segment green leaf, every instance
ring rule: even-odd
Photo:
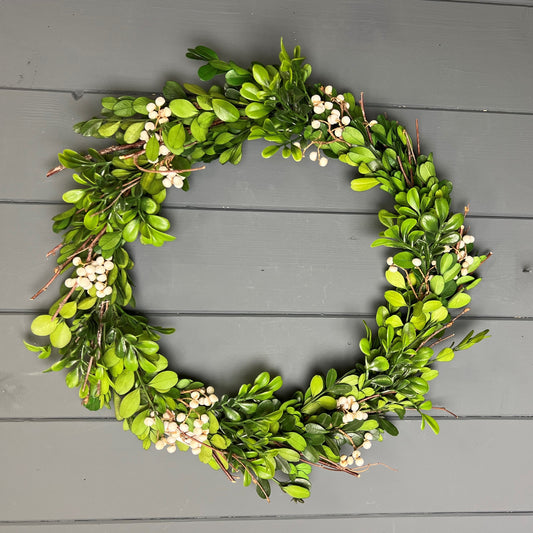
[[[146,145],[146,156],[149,161],[153,163],[157,161],[159,157],[159,149],[160,147],[159,142],[155,136],[151,136]]]
[[[120,126],[121,121],[111,121],[103,124],[98,128],[98,133],[103,137],[110,137],[114,135],[116,133]]]
[[[166,392],[176,385],[178,381],[178,376],[175,372],[171,371],[163,371],[154,377],[148,384],[159,392]]]
[[[437,233],[439,230],[439,221],[436,216],[430,213],[424,213],[419,220],[420,225],[424,231],[432,233]]]
[[[310,493],[309,489],[299,485],[294,485],[289,485],[281,486],[282,490],[288,494],[292,497],[298,499],[304,499],[309,497]]]
[[[137,122],[139,123],[134,123],[129,126],[124,133],[124,141],[129,144],[131,143],[135,143],[140,137],[141,132],[144,130],[144,122]]]
[[[424,425],[426,422],[436,435],[440,434],[439,433],[439,426],[437,421],[432,417],[428,415],[424,414],[422,414],[422,429],[424,429]]]
[[[311,392],[312,396],[316,396],[321,393],[324,387],[324,385],[322,377],[318,375],[315,375],[312,379],[310,385]]]
[[[63,202],[75,204],[85,196],[86,190],[82,189],[73,189],[66,192],[62,195]]]
[[[365,140],[364,135],[357,129],[350,126],[346,126],[343,131],[342,138],[347,142],[354,145],[365,145]]]
[[[379,426],[392,436],[397,436],[399,433],[398,429],[387,419],[383,418],[379,418]]]
[[[69,344],[72,336],[70,329],[65,322],[60,322],[54,330],[50,335],[50,341],[53,346],[59,349],[64,347]]]
[[[100,247],[104,250],[114,250],[120,244],[122,237],[122,231],[116,231],[114,232],[106,233],[100,238],[99,243]]]
[[[378,356],[371,362],[368,368],[373,371],[376,372],[383,372],[389,369],[389,363],[387,359],[386,358],[382,356]]]
[[[252,68],[252,72],[254,80],[262,86],[268,88],[271,81],[270,75],[265,67],[259,64],[254,64]]]
[[[114,114],[121,117],[130,117],[136,114],[133,103],[135,101],[128,99],[119,100],[114,106],[113,109]]]
[[[123,395],[130,391],[134,384],[135,378],[134,372],[129,370],[125,370],[120,374],[119,374],[115,380],[114,387],[115,385],[115,390],[119,395]]]
[[[59,313],[63,318],[67,319],[72,318],[75,314],[77,310],[77,303],[73,301],[74,302],[68,302],[64,304]]]
[[[439,275],[434,275],[432,279],[430,281],[430,287],[433,292],[437,295],[441,294],[444,288],[445,283],[443,277]]]
[[[135,389],[125,396],[121,401],[119,409],[119,413],[122,418],[128,418],[132,416],[138,409],[140,405],[140,389]]]
[[[140,218],[134,218],[123,228],[122,232],[122,236],[126,242],[134,242],[137,238],[139,232],[140,224]]]
[[[448,308],[459,308],[464,306],[468,304],[471,300],[471,296],[463,292],[454,295],[448,302]]]
[[[270,145],[265,148],[264,148],[262,152],[262,157],[266,159],[267,159],[271,157],[276,153],[277,153],[280,148],[280,146],[276,145]]]
[[[351,188],[356,191],[361,192],[366,191],[371,189],[377,185],[379,185],[379,181],[375,178],[356,178],[351,181]]]
[[[307,447],[307,444],[304,438],[299,434],[295,432],[290,432],[287,434],[288,438],[287,443],[293,448],[298,451],[301,452]]]
[[[240,118],[240,114],[238,109],[234,105],[229,102],[225,100],[219,99],[213,99],[212,103],[214,112],[219,119],[225,122],[235,122]]]
[[[392,285],[396,287],[401,289],[405,289],[406,287],[405,280],[403,276],[399,271],[393,272],[392,272],[388,270],[385,272],[385,276],[388,282]]]
[[[385,292],[385,298],[389,303],[395,307],[400,307],[407,306],[407,304],[402,294],[399,293],[395,291],[390,290]]]
[[[47,336],[51,334],[55,330],[59,323],[57,318],[52,321],[50,315],[40,315],[33,320],[31,325],[31,329],[32,333],[38,336]]]
[[[170,102],[169,106],[171,110],[174,115],[180,118],[190,118],[196,116],[198,113],[198,111],[194,105],[189,101],[185,99],[175,99]]]
[[[267,116],[270,113],[271,109],[263,104],[259,102],[252,102],[246,106],[245,111],[246,116],[253,120],[257,120]]]

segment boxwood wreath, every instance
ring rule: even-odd
[[[386,416],[392,413],[402,418],[407,410],[417,410],[424,425],[438,432],[438,422],[429,414],[428,383],[438,375],[431,363],[452,360],[456,351],[467,349],[487,336],[487,331],[469,333],[462,341],[434,348],[450,338],[445,333],[468,309],[470,290],[482,280],[474,273],[489,256],[473,252],[474,237],[465,230],[464,214],[450,212],[451,182],[437,178],[432,156],[421,155],[417,123],[416,147],[404,127],[382,115],[367,121],[362,94],[358,103],[351,93],[340,93],[330,85],[305,84],[312,71],[296,47],[292,58],[282,44],[279,66],[254,63],[247,69],[220,57],[204,45],[188,50],[187,57],[204,62],[197,73],[204,82],[221,75],[225,83],[207,88],[168,81],[159,97],[103,97],[101,115],[73,126],[76,133],[97,138],[114,138],[114,145],[99,151],[90,148],[86,155],[64,149],[48,177],[66,168],[76,170],[73,179],[80,186],[62,194],[70,207],[54,217],[53,231],[64,232],[62,242],[48,254],[59,254],[52,279],[31,298],[43,293],[57,277],[64,276],[59,298],[48,312],[32,320],[32,333],[50,339],[45,346],[26,345],[46,359],[55,347],[60,357],[49,370],[67,369],[66,386],[78,389],[83,406],[93,411],[113,404],[117,419],[142,442],[144,448],[188,451],[232,481],[241,473],[245,485],[255,485],[258,496],[269,499],[272,482],[297,501],[309,497],[311,466],[358,476],[372,465],[365,464],[363,452],[386,433],[397,436],[398,430]],[[187,190],[193,173],[212,161],[239,164],[244,142],[255,138],[271,142],[261,153],[267,159],[281,150],[282,157],[299,161],[306,156],[323,167],[333,158],[356,168],[359,174],[350,184],[356,192],[378,187],[394,197],[393,211],[380,210],[378,216],[385,229],[372,245],[392,248],[384,276],[390,285],[376,314],[374,327],[367,326],[359,347],[365,358],[346,371],[329,370],[325,376],[315,374],[308,387],[280,400],[275,394],[282,386],[282,378],[263,371],[252,383],[242,385],[234,395],[217,396],[213,387],[167,369],[168,361],[159,351],[159,336],[174,331],[151,324],[145,316],[135,313],[131,274],[134,265],[126,246],[136,240],[159,247],[172,239],[169,221],[158,213],[171,187]]]

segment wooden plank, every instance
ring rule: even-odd
[[[139,309],[160,311],[303,313],[374,313],[384,285],[382,275],[388,250],[371,250],[370,245],[379,232],[377,219],[370,215],[353,215],[294,213],[195,211],[172,209],[166,211],[178,241],[156,249],[135,245],[132,250],[136,261],[135,279],[139,281],[136,296]],[[482,251],[489,246],[496,254],[483,267],[484,285],[474,293],[472,314],[482,316],[531,316],[531,302],[533,298],[533,277],[528,269],[531,265],[530,237],[533,230],[533,219],[478,219],[472,221],[472,230]],[[55,206],[5,205],[0,213],[0,245],[11,253],[0,256],[2,308],[23,310],[38,309],[26,299],[47,281],[53,266],[53,258],[48,259],[48,269],[41,257],[57,243],[46,224],[55,211]],[[45,305],[47,298],[45,294],[40,305]]]
[[[89,4],[81,0],[66,5],[56,0],[30,0],[21,7],[16,3],[3,3],[0,31],[0,46],[11,51],[6,57],[0,77],[0,86],[20,88],[47,88],[76,90],[117,89],[155,90],[167,76],[179,74],[185,81],[192,81],[196,65],[182,59],[186,49],[201,42],[217,48],[223,56],[248,65],[251,60],[276,61],[279,35],[284,36],[287,45],[301,44],[304,52],[315,67],[315,78],[345,86],[353,86],[355,72],[358,86],[354,90],[363,90],[373,102],[393,102],[406,105],[530,111],[533,106],[533,95],[529,89],[532,79],[531,69],[524,68],[530,59],[532,21],[527,7],[440,2],[367,0],[355,3],[345,0],[328,4],[327,16],[320,18],[321,31],[310,32],[323,8],[320,0],[308,0],[304,10],[282,0],[254,5],[252,9],[244,8],[240,0],[200,0],[190,3],[161,0],[155,4],[134,0],[94,1]],[[156,29],[150,21],[157,21]]]
[[[308,533],[320,533],[333,527],[347,531],[365,528],[382,533],[446,533],[453,531],[468,531],[468,533],[497,533],[509,528],[515,533],[529,533],[533,527],[533,516],[511,513],[506,516],[487,513],[486,515],[478,514],[471,516],[438,516],[433,515],[419,516],[359,516],[351,518],[332,516],[325,518],[301,519],[297,518],[237,519],[231,518],[220,520],[204,520],[197,518],[190,520],[172,520],[129,521],[122,523],[111,522],[77,523],[32,524],[24,523],[20,525],[9,524],[5,525],[0,524],[0,532],[5,533],[21,533],[22,529],[30,533],[95,533],[104,530],[110,533],[145,533],[149,527],[150,533],[160,533],[173,532],[182,526],[189,533],[247,533],[252,530],[256,533],[264,533],[292,531],[304,531]]]
[[[518,511],[530,509],[532,488],[530,474],[533,464],[530,448],[532,421],[450,421],[442,423],[440,436],[420,431],[417,422],[405,421],[400,425],[401,436],[377,443],[364,454],[368,462],[383,461],[396,468],[397,473],[377,465],[359,479],[318,470],[313,474],[314,492],[309,504],[296,507],[282,494],[274,493],[270,507],[257,497],[253,489],[242,487],[239,482],[232,486],[220,472],[213,472],[184,452],[170,456],[163,452],[143,452],[139,442],[124,433],[118,424],[102,422],[70,423],[50,422],[0,423],[3,438],[1,442],[3,482],[0,489],[3,521],[21,520],[173,518],[263,516],[315,518],[360,511],[367,513],[408,513]]]
[[[197,378],[215,386],[218,393],[235,393],[241,383],[251,382],[260,371],[267,370],[273,375],[282,375],[284,382],[284,394],[306,387],[312,374],[317,372],[326,373],[330,366],[346,372],[360,356],[358,343],[362,333],[362,319],[345,318],[250,317],[151,317],[153,323],[176,328],[176,334],[162,338],[162,352],[168,357],[171,367],[182,375]],[[470,330],[490,329],[491,338],[465,352],[460,352],[452,363],[439,364],[440,376],[432,382],[430,396],[435,406],[445,406],[460,417],[479,416],[533,416],[533,391],[530,386],[530,377],[533,371],[530,347],[533,342],[533,323],[529,321],[480,320],[465,320],[456,327],[458,341]],[[0,335],[4,342],[5,352],[11,355],[4,361],[0,375],[0,418],[114,417],[113,410],[89,412],[80,405],[76,391],[67,390],[64,381],[65,372],[42,374],[55,360],[40,360],[25,350],[20,339],[30,337],[29,326],[32,317],[25,315],[2,315],[0,319]],[[508,361],[503,354],[513,354]],[[434,415],[445,414],[435,410]]]
[[[533,130],[533,115],[514,115],[373,107],[368,106],[369,117],[385,112],[391,118],[396,118],[415,135],[415,119],[419,119],[423,152],[434,151],[440,177],[453,179],[455,186],[454,201],[458,209],[470,202],[474,215],[533,216],[533,184],[524,170],[529,164],[530,135],[526,132]],[[306,160],[298,164],[275,157],[267,161],[261,158],[262,142],[251,142],[246,145],[244,161],[237,166],[210,163],[204,171],[194,174],[189,193],[173,190],[166,201],[168,206],[192,206],[364,212],[374,212],[372,206],[389,202],[388,197],[378,190],[357,194],[348,188],[354,173],[352,168],[333,162],[325,169]],[[10,133],[0,146],[0,157],[10,178],[2,185],[1,200],[29,201],[59,201],[63,192],[73,185],[68,172],[49,178],[45,178],[46,171],[56,165],[55,154],[67,147],[82,150],[90,146],[108,146],[109,142],[82,137],[71,132],[71,126],[98,113],[100,96],[87,95],[77,101],[68,93],[0,91],[0,107],[4,110],[3,125]],[[494,139],[498,139],[498,151],[494,150]],[[28,145],[32,155],[28,158]],[[21,173],[21,160],[25,165]]]

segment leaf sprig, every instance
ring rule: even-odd
[[[103,98],[100,116],[75,125],[75,131],[86,136],[115,139],[113,145],[101,151],[90,149],[85,156],[69,149],[59,154],[60,164],[48,176],[67,168],[75,170],[72,178],[79,186],[64,193],[63,200],[71,207],[54,217],[53,231],[63,234],[62,243],[49,253],[58,253],[54,276],[33,298],[37,297],[62,275],[66,279],[50,312],[33,320],[32,333],[49,339],[45,346],[25,345],[44,359],[55,349],[60,357],[49,370],[68,369],[66,384],[77,389],[84,405],[92,411],[114,404],[116,417],[149,448],[190,451],[215,470],[221,470],[233,482],[239,472],[245,485],[253,484],[260,497],[269,499],[272,482],[297,501],[310,496],[312,465],[357,476],[368,469],[361,454],[376,440],[399,433],[387,415],[404,416],[407,410],[417,410],[425,424],[438,433],[437,421],[427,413],[434,407],[426,397],[430,381],[439,374],[432,363],[452,360],[456,352],[468,348],[487,337],[487,331],[471,332],[460,342],[435,351],[435,345],[448,339],[444,334],[468,309],[471,291],[481,280],[475,272],[489,255],[476,255],[462,215],[450,212],[451,182],[437,178],[432,155],[421,155],[417,128],[417,154],[405,128],[383,116],[367,121],[362,94],[359,103],[351,93],[338,93],[331,85],[307,85],[311,71],[297,46],[291,58],[282,43],[279,65],[252,64],[248,69],[224,60],[204,45],[188,50],[187,57],[204,62],[197,73],[204,82],[223,75],[223,85],[201,86],[168,81],[158,99],[129,96]],[[282,156],[299,161],[306,155],[324,167],[333,158],[356,168],[360,175],[351,182],[355,192],[378,186],[394,198],[393,210],[381,210],[377,215],[385,228],[373,245],[396,249],[387,262],[385,277],[391,286],[359,345],[363,360],[341,374],[331,368],[325,376],[314,375],[308,388],[283,399],[276,397],[283,379],[263,371],[252,383],[242,385],[235,395],[216,396],[212,387],[168,369],[168,361],[159,351],[159,336],[173,331],[155,326],[135,311],[130,273],[134,265],[125,247],[136,240],[159,247],[173,238],[168,220],[159,214],[169,187],[189,189],[191,174],[212,160],[238,165],[245,141],[257,139],[268,141],[262,155],[268,159],[281,150]]]

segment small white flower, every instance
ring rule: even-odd
[[[172,182],[175,188],[179,188],[180,189],[182,188],[184,184],[184,180],[181,176],[177,175],[176,176],[172,178]]]
[[[209,397],[209,399],[211,402],[213,404],[217,402],[218,402],[219,398],[214,394],[210,394]]]
[[[363,442],[362,447],[365,449],[370,449],[372,445],[373,444],[369,441],[367,440]]]
[[[356,466],[360,467],[364,465],[364,459],[361,457],[360,457],[355,460],[355,462]]]
[[[108,296],[112,294],[113,290],[114,289],[110,286],[106,286],[108,287],[105,287],[104,292],[103,290],[105,296]]]
[[[417,258],[415,258],[412,260],[412,264],[416,267],[420,267],[422,264],[422,263],[421,259]]]
[[[319,120],[313,120],[311,123],[312,128],[315,129],[319,129],[321,124]]]
[[[344,126],[349,125],[351,121],[350,117],[349,117],[345,115],[345,116],[342,117],[341,121]]]
[[[160,450],[164,449],[166,445],[166,441],[162,439],[159,439],[155,444],[155,446],[156,450]]]
[[[445,253],[449,253],[451,250],[450,246],[446,245],[444,247],[444,251]]]
[[[334,129],[333,132],[336,137],[341,138],[343,133],[343,129],[342,127],[338,127]]]
[[[315,114],[320,114],[324,112],[325,111],[325,107],[324,104],[321,103],[317,105],[313,108]]]
[[[475,237],[471,235],[464,235],[463,237],[463,241],[467,244],[471,244],[475,241]]]
[[[155,130],[155,124],[152,122],[146,122],[145,125],[145,130],[147,131],[151,131]]]
[[[461,276],[466,276],[468,273],[468,268],[462,268],[461,271]]]
[[[75,266],[79,266],[82,262],[81,258],[78,256],[77,256],[73,258],[72,263]]]
[[[460,240],[457,245],[458,248],[461,249],[465,247],[465,242],[464,240]]]
[[[370,432],[366,432],[364,436],[365,440],[371,441],[373,440],[373,436]]]
[[[166,117],[162,117],[159,119],[159,123],[162,124],[166,123],[170,120]]]
[[[95,285],[96,290],[99,291],[103,291],[105,287],[104,283],[100,282],[96,282]]]
[[[105,293],[102,291],[97,290],[96,292],[96,296],[99,298],[101,298],[105,297]]]
[[[398,271],[398,267],[394,265],[391,265],[388,269],[389,272],[396,272]]]
[[[373,120],[368,123],[368,127],[371,127],[369,128],[373,127],[373,126],[378,124],[379,123],[375,120]]]
[[[338,96],[337,94],[336,100],[339,102],[343,102],[344,100],[344,96],[343,94],[339,94]]]
[[[192,448],[192,445],[191,448],[191,453],[194,455],[199,455],[201,452],[201,447],[196,448]]]
[[[298,148],[301,148],[301,146],[300,142],[297,141],[292,143],[293,145],[294,146]],[[210,388],[209,386],[208,389]]]
[[[391,256],[389,256],[386,261],[389,266],[394,264],[393,259],[393,257]]]
[[[315,105],[320,104],[322,100],[321,101],[321,96],[317,94],[316,94],[311,97],[311,102]]]
[[[338,109],[334,109],[331,111],[331,115],[337,115],[335,116],[340,117],[340,111]]]
[[[156,104],[152,102],[151,102],[146,105],[146,109],[148,112],[152,112],[155,111],[156,107]]]
[[[432,266],[436,266],[437,263],[436,260],[432,260],[431,263]]]
[[[171,454],[176,452],[177,449],[175,445],[173,444],[167,447],[167,452]]]
[[[323,167],[327,166],[328,162],[328,159],[324,157],[323,157],[321,158],[320,159],[319,164],[322,168]]]
[[[191,409],[195,409],[199,407],[198,401],[193,399],[189,402],[189,406]]]
[[[144,420],[144,424],[149,427],[151,427],[155,422],[154,418],[148,417],[147,416]]]
[[[339,121],[339,116],[332,113],[327,118],[327,122],[332,125],[338,123]]]
[[[176,417],[176,421],[181,424],[182,423],[186,420],[186,414],[182,412],[180,412]]]
[[[112,261],[108,260],[104,262],[103,266],[107,272],[113,269],[114,268],[114,264]]]
[[[170,151],[167,146],[163,144],[164,145],[160,145],[159,150],[159,154],[163,156],[167,156],[170,152]]]
[[[160,96],[155,99],[155,104],[159,107],[163,106],[164,105],[166,101],[165,98]]]
[[[316,161],[318,156],[318,152],[314,151],[309,154],[309,159],[314,162],[315,161]]]
[[[156,120],[159,115],[159,114],[156,110],[152,111],[148,114],[148,118],[152,120]]]
[[[80,267],[76,269],[76,275],[82,277],[86,276],[86,271],[84,267]]]
[[[71,288],[75,286],[77,282],[76,279],[72,278],[67,278],[64,283],[66,287]]]
[[[333,108],[333,103],[330,101],[326,102],[325,101],[324,105],[327,111],[328,110],[332,110]]]
[[[168,107],[166,107],[162,109],[161,108],[160,112],[163,116],[163,117],[167,118],[171,116],[172,114],[172,112],[170,108]]]
[[[172,180],[170,178],[166,177],[162,180],[162,184],[165,188],[169,188],[172,187]]]
[[[331,95],[333,90],[333,87],[331,85],[327,85],[324,89],[324,93],[327,95]]]
[[[94,265],[90,264],[92,265],[88,265],[85,267],[85,271],[87,275],[96,273],[95,272],[95,268]]]

